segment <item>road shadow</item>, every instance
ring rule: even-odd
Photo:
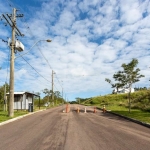
[[[124,122],[130,122],[133,121],[129,118],[124,116],[121,116],[121,115],[110,112],[105,112],[105,114],[102,110],[99,115],[103,117],[105,117],[111,120],[116,120]]]

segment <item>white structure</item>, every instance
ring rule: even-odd
[[[40,96],[33,93],[27,92],[14,92],[14,109],[17,110],[28,110],[29,109],[29,105],[30,105],[30,109],[33,109],[30,111],[33,111],[34,107],[34,96],[36,96],[40,97]],[[6,94],[9,95],[9,93]],[[40,103],[40,98],[39,101]]]
[[[129,88],[119,88],[117,92],[117,89],[114,90],[115,93],[129,93]],[[131,88],[131,93],[133,93],[135,91],[134,88]]]
[[[20,52],[24,50],[24,45],[18,40],[16,40],[15,43],[15,49],[19,51]],[[9,37],[8,42],[8,46],[11,47],[11,39]]]
[[[16,40],[15,43],[15,49],[16,49],[21,52],[22,51],[24,50],[24,45],[18,40]]]

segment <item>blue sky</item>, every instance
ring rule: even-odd
[[[129,63],[133,58],[137,58],[139,62],[138,66],[141,70],[141,74],[146,76],[133,86],[136,87],[150,87],[149,77],[150,79],[150,66],[149,62],[150,58],[150,0],[65,0],[32,0],[28,1],[12,0],[0,1],[0,15],[6,13],[12,13],[12,8],[16,8],[19,9],[18,13],[24,14],[24,18],[17,18],[17,25],[20,30],[26,36],[17,38],[25,45],[25,51],[15,55],[17,56],[26,52],[39,40],[51,39],[52,43],[47,43],[42,41],[32,48],[28,54],[24,55],[24,59],[20,58],[15,59],[15,91],[29,91],[40,92],[43,97],[42,90],[45,88],[51,89],[51,73],[53,69],[55,73],[54,76],[54,89],[55,91],[59,90],[61,92],[63,87],[65,97],[69,100],[73,100],[77,97],[83,98],[107,94],[112,92],[111,86],[105,81],[105,77],[112,79],[113,74],[119,70],[121,70],[121,63]],[[3,85],[7,78],[7,82],[9,82],[9,63],[8,59],[9,55],[9,49],[4,42],[0,41],[0,66],[2,67],[0,77],[0,85]],[[11,30],[9,26],[4,25],[5,20],[2,20],[0,24],[0,38],[5,40],[9,37],[11,37]]]

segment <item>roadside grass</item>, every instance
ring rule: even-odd
[[[142,122],[149,123],[150,125],[150,90],[140,90],[142,91],[137,91],[133,93],[131,93],[131,111],[129,114],[128,105],[128,94],[111,94],[103,96],[99,96],[93,97],[92,96],[91,101],[85,101],[84,105],[91,106],[96,106],[102,109],[105,104],[106,110],[110,110],[113,112],[127,117],[138,120]]]
[[[129,114],[129,109],[125,107],[116,105],[108,106],[106,104],[106,110],[113,112],[117,114],[119,114],[123,116],[129,117],[130,118],[135,119],[142,122],[146,123],[150,123],[150,113],[148,112],[137,109],[131,109],[131,111]],[[97,107],[102,109],[104,107],[98,106]]]
[[[1,108],[0,111],[0,122],[6,121],[13,118],[24,115],[29,113],[28,110],[15,110],[14,113],[14,117],[9,117],[8,115],[8,111],[3,111]],[[34,106],[36,107],[34,107],[34,112],[39,110],[39,107]],[[41,107],[40,106],[40,110],[44,109],[45,109],[45,107]]]
[[[3,111],[1,107],[0,112],[0,123],[8,120],[16,117],[24,115],[29,113],[28,110],[17,110],[19,111],[15,110],[14,113],[14,117],[9,117],[8,115],[8,111]],[[46,106],[41,106],[39,110],[39,107],[35,106],[34,108],[34,112],[45,109],[49,109],[55,107],[57,106],[44,107]]]
[[[130,114],[127,109],[126,111],[120,110],[121,111],[117,110],[118,111],[112,111],[118,114],[120,114],[127,117],[138,120],[142,122],[149,123],[150,125],[150,113],[149,112],[145,112],[140,110],[135,109],[137,110],[132,109],[134,110],[131,110]]]
[[[14,117],[10,117],[8,116],[8,112],[6,111],[2,111],[1,109],[0,114],[0,122],[2,122],[16,117],[24,115],[28,113],[27,111],[14,111]]]

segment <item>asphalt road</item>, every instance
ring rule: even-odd
[[[84,106],[80,106],[80,113],[75,112],[78,105],[70,105],[70,113],[62,113],[66,106],[62,106],[44,111],[36,113],[13,122],[0,126],[0,150],[150,150],[150,129],[145,127],[116,116],[107,113],[103,113],[99,110],[97,110],[97,113],[93,113],[93,107],[87,107],[87,113],[84,113]]]

